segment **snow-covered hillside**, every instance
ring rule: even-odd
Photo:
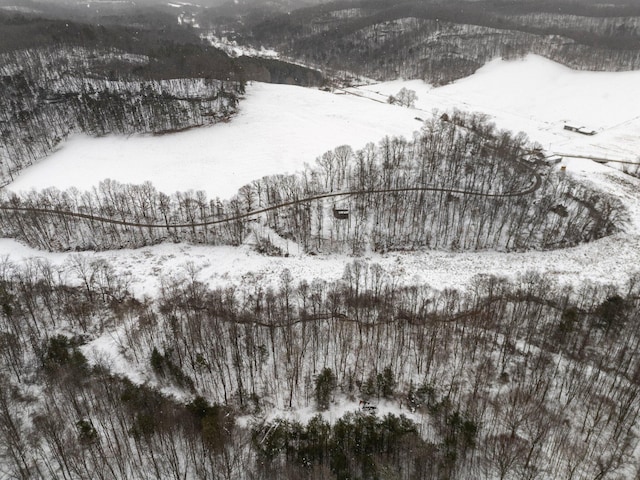
[[[640,272],[640,180],[628,176],[617,170],[596,163],[571,160],[572,175],[592,185],[593,189],[620,198],[629,215],[625,231],[574,247],[548,251],[508,252],[482,250],[464,251],[421,250],[381,254],[368,251],[358,260],[367,264],[378,264],[386,278],[392,278],[396,286],[428,285],[437,290],[448,288],[464,289],[471,286],[478,275],[504,276],[513,280],[529,272],[539,272],[549,281],[576,286],[592,282],[622,286]],[[136,249],[124,249],[102,252],[75,252],[55,253],[39,251],[9,239],[0,239],[0,263],[6,255],[11,262],[22,264],[38,258],[46,259],[63,279],[74,279],[77,263],[109,265],[138,299],[158,297],[163,281],[168,278],[184,278],[194,274],[199,281],[212,288],[236,287],[240,293],[249,293],[269,287],[278,288],[287,270],[296,283],[319,278],[331,283],[342,278],[346,267],[355,260],[352,256],[335,254],[313,255],[305,254],[304,249],[292,241],[281,238],[271,229],[256,222],[251,225],[259,238],[267,238],[287,257],[270,257],[256,252],[255,234],[245,236],[245,244],[239,247],[194,245],[167,243]]]
[[[567,173],[538,168],[535,178],[574,179],[593,187],[585,203],[591,223],[602,222],[590,199],[614,195],[625,208],[623,226],[614,234],[570,248],[525,252],[420,250],[379,254],[362,248],[362,257],[307,252],[279,228],[280,236],[257,216],[239,230],[237,247],[164,243],[137,249],[54,253],[38,251],[8,239],[0,239],[0,350],[1,434],[13,443],[0,449],[0,472],[48,470],[47,478],[93,478],[100,470],[115,478],[210,478],[224,466],[226,478],[249,478],[250,468],[264,469],[263,452],[269,452],[289,420],[310,423],[319,410],[328,427],[353,433],[359,447],[361,434],[342,420],[355,417],[371,425],[387,414],[405,415],[417,425],[415,443],[388,441],[409,452],[428,452],[421,461],[430,468],[444,458],[459,459],[460,473],[442,478],[510,478],[508,470],[538,478],[635,478],[640,456],[637,437],[640,342],[637,329],[640,270],[640,180],[609,166],[578,158],[562,161]],[[202,189],[210,196],[230,197],[244,184],[264,175],[292,172],[340,143],[359,147],[384,135],[408,135],[436,110],[476,110],[490,115],[501,128],[525,131],[552,151],[627,156],[640,145],[639,73],[619,74],[576,73],[534,56],[517,63],[494,62],[470,78],[436,90],[420,82],[394,82],[333,93],[282,86],[251,84],[240,114],[227,123],[171,135],[70,139],[55,155],[24,171],[11,188],[18,190],[51,186],[89,189],[107,176],[122,182],[152,182],[162,191]],[[404,87],[418,91],[417,109],[387,104],[385,99]],[[564,130],[564,121],[599,131],[592,138]],[[255,251],[262,238],[277,251],[287,256],[271,257]],[[388,210],[421,226],[404,208]],[[345,194],[341,183],[332,181],[323,188]],[[487,147],[487,136],[481,136],[474,153]],[[486,275],[508,277],[513,283],[495,282]],[[56,238],[55,230],[41,229],[43,237]],[[23,457],[3,455],[11,447]],[[281,478],[267,470],[259,478]],[[271,457],[291,455],[274,448]],[[97,224],[95,216],[86,212],[82,217]],[[66,230],[83,232],[69,221]],[[445,129],[458,130],[449,123],[437,123]]]
[[[263,176],[297,171],[329,149],[345,144],[360,148],[370,141],[376,142],[385,135],[409,135],[420,127],[413,111],[346,95],[338,95],[300,87],[254,83],[248,86],[246,99],[240,103],[240,113],[228,123],[164,136],[111,136],[100,138],[76,137],[65,143],[60,150],[38,164],[23,171],[11,188],[17,191],[50,187],[88,189],[107,178],[126,183],[141,183],[149,180],[161,191],[172,193],[176,191],[203,190],[211,197],[229,198],[243,185]]]
[[[622,286],[640,271],[640,180],[628,176],[617,170],[586,160],[569,160],[568,167],[574,176],[598,190],[615,195],[621,199],[629,214],[626,231],[572,248],[549,251],[514,252],[510,253],[490,251],[456,252],[438,251],[395,252],[384,254],[369,253],[361,261],[379,264],[385,273],[401,285],[414,285],[427,284],[438,290],[446,288],[466,288],[477,275],[504,276],[513,279],[528,272],[538,272],[561,284],[576,285],[586,281]],[[340,255],[307,256],[295,243],[282,239],[264,227],[255,227],[265,229],[259,234],[269,236],[289,257],[270,257],[258,254],[249,243],[240,247],[220,246],[199,246],[183,244],[165,244],[139,249],[102,252],[56,253],[38,251],[8,239],[0,240],[0,259],[4,256],[15,262],[37,257],[45,258],[62,272],[70,270],[71,257],[82,256],[88,261],[104,260],[127,279],[133,292],[139,297],[157,295],[162,277],[185,276],[195,265],[198,279],[213,288],[231,286],[250,291],[258,287],[278,287],[283,271],[288,270],[297,281],[321,278],[329,282],[341,279],[346,265],[354,261],[353,257]]]
[[[420,81],[398,81],[356,88],[353,93],[364,94],[376,100],[384,99],[405,87],[416,91],[418,98],[415,107],[429,113],[434,109],[443,110],[456,109],[486,113],[501,128],[517,132],[522,131],[550,152],[599,156],[603,158],[637,160],[640,144],[640,71],[626,72],[598,72],[576,71],[539,56],[529,55],[523,59],[516,61],[493,60],[471,76],[443,87],[434,88]],[[595,130],[597,134],[591,137],[564,130],[564,124]]]
[[[17,191],[50,187],[87,189],[108,178],[127,183],[140,183],[149,180],[161,191],[203,190],[211,197],[229,198],[240,187],[254,179],[267,175],[297,171],[327,150],[345,143],[358,149],[370,141],[376,142],[385,135],[410,135],[421,126],[417,118],[428,119],[434,111],[458,109],[486,113],[500,128],[524,132],[550,152],[595,156],[615,159],[636,160],[640,147],[640,72],[607,73],[575,71],[538,56],[531,55],[522,60],[510,62],[495,60],[470,77],[441,88],[434,88],[420,81],[397,81],[356,88],[334,94],[300,87],[256,83],[248,86],[247,98],[241,104],[240,113],[227,124],[160,137],[144,136],[91,138],[75,137],[49,158],[25,170],[10,187]],[[387,97],[404,87],[416,90],[418,97],[415,110],[386,104]],[[591,137],[564,130],[565,123],[598,131]]]
[[[522,131],[552,150],[582,151],[596,155],[616,151],[628,156],[640,145],[640,72],[620,73],[576,72],[542,58],[533,56],[517,62],[494,61],[471,77],[436,90],[419,81],[397,81],[350,90],[358,95],[341,95],[290,86],[251,84],[240,114],[229,123],[167,136],[74,138],[51,157],[24,172],[11,188],[18,190],[51,186],[89,188],[106,177],[137,183],[150,180],[163,191],[202,189],[212,196],[229,197],[243,184],[261,176],[298,170],[326,150],[340,144],[359,146],[385,135],[407,135],[421,125],[414,117],[428,118],[432,110],[467,109],[485,112],[493,117],[499,127]],[[437,288],[465,285],[477,274],[515,275],[538,269],[562,282],[574,283],[588,278],[621,284],[640,266],[640,182],[613,169],[584,159],[564,160],[568,173],[622,199],[632,215],[626,232],[590,244],[555,252],[506,253],[490,252],[429,252],[369,257],[368,261],[379,263],[402,283],[427,283]],[[120,271],[131,275],[132,286],[138,294],[153,295],[157,289],[157,275],[180,271],[190,260],[200,267],[199,279],[212,285],[276,282],[283,269],[289,269],[296,278],[338,279],[349,259],[300,256],[295,245],[284,245],[290,258],[270,258],[256,254],[249,248],[164,245],[140,250],[81,254],[105,258]],[[62,265],[69,254],[41,254],[9,240],[0,241],[0,255],[9,255],[14,259],[45,255],[54,263]],[[403,87],[414,89],[419,94],[416,110],[387,104],[383,100]],[[562,129],[565,120],[599,130],[592,138]]]

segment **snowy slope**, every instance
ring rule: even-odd
[[[215,247],[180,244],[166,244],[134,250],[123,250],[107,252],[86,252],[75,254],[54,254],[35,250],[8,239],[1,239],[0,244],[0,257],[5,256],[16,262],[35,257],[46,258],[64,271],[67,258],[71,255],[79,255],[94,259],[106,259],[121,275],[130,275],[131,287],[136,296],[154,296],[158,290],[161,276],[186,276],[189,261],[199,268],[198,279],[212,286],[220,287],[234,285],[240,288],[252,289],[257,285],[279,285],[282,271],[288,269],[296,280],[320,278],[329,282],[341,278],[346,264],[352,262],[355,258],[343,256],[314,256],[266,257],[258,254],[247,247]],[[568,249],[546,252],[505,253],[501,252],[461,252],[423,251],[412,253],[391,253],[383,255],[372,254],[360,260],[379,264],[401,284],[428,284],[437,289],[448,287],[464,288],[476,275],[487,274],[512,277],[531,271],[543,273],[563,284],[576,284],[584,280],[621,285],[633,274],[640,271],[640,239],[637,235],[620,234]]]
[[[576,71],[539,56],[529,55],[522,60],[512,61],[493,60],[471,76],[436,89],[420,81],[397,81],[357,88],[355,93],[368,94],[372,99],[380,100],[398,92],[403,87],[415,90],[418,97],[415,107],[429,114],[433,109],[444,110],[457,109],[488,114],[499,128],[525,132],[533,140],[552,152],[584,154],[614,159],[637,159],[640,155],[640,71],[626,72],[598,72]],[[597,131],[596,135],[591,137],[564,130],[564,123]]]
[[[40,188],[48,186],[88,188],[106,177],[128,182],[152,181],[161,190],[203,189],[213,196],[229,197],[243,184],[262,175],[296,171],[326,150],[345,143],[357,148],[386,134],[409,134],[420,126],[414,117],[429,118],[432,109],[444,110],[454,108],[481,111],[491,115],[499,127],[524,131],[551,150],[626,156],[640,153],[640,72],[605,74],[575,72],[534,56],[518,63],[493,62],[470,78],[436,90],[421,82],[395,82],[365,87],[353,92],[365,96],[337,95],[292,87],[252,84],[240,114],[229,123],[163,137],[72,138],[57,154],[25,172],[11,188],[17,189]],[[585,160],[566,160],[567,172],[601,190],[616,194],[628,208],[631,220],[625,232],[584,245],[558,251],[514,253],[425,251],[367,256],[361,260],[378,264],[400,284],[428,284],[437,289],[448,287],[466,288],[477,275],[490,274],[514,277],[534,270],[563,285],[591,281],[621,285],[640,270],[640,182],[610,168]],[[351,256],[306,256],[287,243],[288,258],[275,258],[258,255],[247,245],[238,248],[166,244],[141,249],[106,252],[54,253],[36,251],[11,240],[0,240],[0,258],[17,262],[36,257],[47,258],[64,278],[75,278],[69,259],[76,254],[89,260],[105,259],[128,282],[133,293],[140,298],[157,294],[162,276],[186,276],[192,264],[198,269],[198,279],[211,286],[231,286],[250,290],[258,286],[279,285],[281,274],[288,269],[296,280],[320,278],[329,282],[340,278]],[[153,375],[137,368],[121,351],[121,327],[83,346],[83,351],[92,362],[106,362],[114,373],[125,375],[136,383],[153,382]],[[418,91],[418,109],[407,109],[383,104],[386,98],[404,86]],[[592,138],[562,130],[565,119],[600,131]],[[307,420],[313,413],[310,409],[287,411],[274,409],[268,415]],[[342,398],[327,419],[358,408],[356,404]],[[381,405],[380,413],[400,411],[393,405]],[[164,391],[179,397],[181,392]]]
[[[408,253],[368,254],[362,261],[378,264],[400,284],[427,284],[439,290],[448,287],[463,288],[469,286],[475,276],[486,274],[513,278],[532,271],[541,273],[561,284],[578,284],[585,280],[622,286],[632,275],[640,272],[640,182],[632,182],[622,187],[618,182],[622,174],[612,175],[607,171],[600,173],[589,172],[590,176],[598,175],[598,186],[603,190],[620,189],[621,196],[630,208],[634,208],[629,231],[575,247],[556,251],[511,253],[489,251],[469,252],[422,251]],[[35,257],[46,258],[65,275],[73,275],[68,263],[70,257],[78,255],[90,260],[105,259],[122,277],[127,277],[132,291],[138,297],[155,296],[159,289],[161,277],[186,276],[190,264],[197,268],[199,280],[213,287],[235,286],[250,291],[258,286],[279,286],[282,271],[289,270],[296,281],[318,279],[333,281],[341,278],[346,264],[354,261],[353,257],[337,255],[308,256],[290,247],[290,257],[268,257],[258,254],[249,246],[233,247],[200,246],[168,243],[140,249],[101,252],[53,253],[38,251],[8,239],[0,239],[0,260],[4,257],[16,262]]]
[[[25,170],[10,187],[16,191],[50,187],[88,189],[107,178],[127,183],[142,183],[149,180],[161,191],[168,193],[189,190],[204,190],[211,197],[229,198],[242,186],[265,175],[295,172],[302,169],[305,163],[313,163],[318,155],[345,143],[361,149],[369,140],[376,142],[386,135],[408,135],[421,127],[412,111],[351,96],[334,94],[300,87],[254,83],[248,86],[246,98],[240,104],[240,113],[227,123],[164,136],[113,136],[98,138],[78,136],[66,142],[60,150],[36,165]]]
[[[241,186],[260,176],[298,171],[326,151],[344,143],[359,148],[369,141],[376,142],[385,135],[410,135],[421,126],[415,117],[426,119],[435,111],[458,109],[487,113],[500,128],[524,132],[551,152],[599,156],[614,159],[636,160],[640,151],[640,72],[603,73],[575,71],[538,56],[531,55],[522,60],[510,62],[494,60],[471,76],[444,87],[434,88],[420,81],[398,81],[350,89],[350,95],[340,95],[299,87],[256,83],[248,86],[247,98],[240,104],[240,113],[228,123],[161,137],[145,136],[90,138],[81,136],[73,138],[49,158],[24,171],[10,187],[16,191],[49,187],[87,189],[107,178],[129,183],[140,183],[149,180],[162,191],[170,193],[180,190],[203,190],[213,197],[229,198]],[[389,95],[397,93],[403,86],[415,90],[418,96],[416,110],[385,104]],[[590,137],[563,130],[564,122],[598,131],[597,135]]]

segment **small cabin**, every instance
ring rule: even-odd
[[[349,210],[346,208],[342,208],[334,207],[333,210],[333,214],[336,219],[344,220],[349,218]]]
[[[563,129],[570,131],[581,134],[591,136],[596,134],[596,131],[587,129],[587,128],[583,126],[579,127],[567,124],[565,124]]]
[[[368,401],[362,399],[359,403],[360,409],[371,413],[375,413],[377,409],[377,407],[373,405]]]

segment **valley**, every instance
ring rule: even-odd
[[[0,237],[0,479],[132,479],[457,479],[636,478],[640,461],[640,105],[636,7],[544,2],[423,4],[368,1],[321,3],[300,8],[292,4],[161,5],[93,4],[79,14],[72,5],[8,4],[0,12],[0,53]],[[15,32],[39,32],[22,39]]]

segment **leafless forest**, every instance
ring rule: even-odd
[[[18,195],[3,189],[21,170],[48,156],[72,134],[165,134],[234,119],[248,79],[329,88],[366,76],[374,79],[419,78],[439,85],[470,74],[491,58],[537,53],[577,69],[626,71],[640,67],[639,9],[632,5],[560,2],[397,2],[370,1],[334,2],[293,10],[286,4],[224,4],[207,10],[179,4],[186,26],[165,6],[100,5],[103,12],[29,2],[23,9],[0,3],[0,235],[43,250],[62,252],[134,248],[166,242],[237,246],[248,242],[264,256],[287,256],[285,239],[308,255],[350,255],[340,280],[296,278],[286,269],[271,287],[248,274],[242,285],[213,288],[201,281],[197,262],[161,279],[155,297],[135,296],[129,276],[105,261],[70,252],[61,266],[36,257],[22,262],[0,256],[0,479],[416,479],[612,479],[640,477],[637,453],[640,406],[640,274],[612,286],[583,280],[571,286],[534,271],[510,279],[478,274],[468,286],[404,285],[366,254],[417,250],[514,252],[561,249],[593,241],[623,230],[629,216],[622,203],[548,166],[543,149],[524,135],[498,129],[484,115],[457,111],[434,113],[411,138],[378,138],[359,151],[343,144],[321,155],[298,174],[263,177],[241,188],[233,198],[207,198],[203,192],[160,193],[152,184],[126,185],[107,180],[89,191],[50,189]],[[247,46],[276,48],[289,61],[229,55],[201,41],[194,21],[209,31]],[[89,354],[97,345],[119,355],[112,362]],[[290,420],[287,411],[308,414],[305,422]],[[357,411],[339,415],[344,404],[361,405]]]
[[[561,288],[538,274],[525,275],[515,283],[492,277],[478,277],[471,290],[436,290],[428,286],[400,287],[376,265],[356,260],[347,266],[340,282],[297,282],[285,272],[278,288],[209,289],[197,280],[197,266],[177,278],[166,278],[160,297],[142,302],[128,294],[126,282],[106,264],[76,258],[72,259],[65,279],[43,260],[20,265],[3,262],[0,266],[2,388],[0,398],[0,430],[3,440],[4,469],[8,478],[58,477],[67,478],[183,478],[188,475],[200,478],[319,478],[331,472],[338,478],[381,478],[386,470],[401,478],[543,478],[551,474],[569,478],[606,478],[636,470],[632,458],[638,412],[638,282],[633,282],[620,289],[585,284],[578,289]],[[307,425],[282,421],[247,427],[233,419],[270,410],[274,405],[326,409],[334,400],[346,399],[396,402],[407,416],[352,414],[329,426],[320,416]],[[196,399],[182,403],[148,385],[137,385],[110,373],[110,364],[89,367],[81,346],[105,331],[118,331],[118,343],[132,367],[153,370],[158,385]]]

